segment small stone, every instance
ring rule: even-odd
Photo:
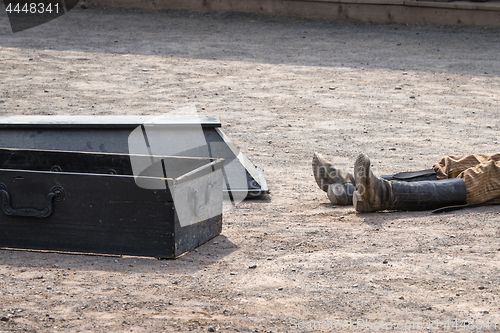
[[[334,90],[337,88],[335,87],[331,86],[333,87],[329,87],[329,90]]]
[[[406,72],[401,73],[404,75],[405,75],[409,74]]]
[[[46,89],[44,89],[44,92],[46,93],[50,92]]]
[[[168,305],[173,305],[173,303],[172,302],[168,302]]]
[[[209,332],[216,332],[216,329],[212,326],[211,325],[208,329]]]
[[[59,265],[58,264],[54,264],[53,267],[55,268],[59,268]]]
[[[401,300],[404,300],[404,297],[402,296],[398,298]]]
[[[487,289],[483,286],[478,287],[479,290],[482,290]]]
[[[234,272],[230,272],[230,275],[236,275],[236,273]]]
[[[410,157],[409,160],[413,160],[413,157]]]
[[[353,288],[357,288],[359,286],[356,284],[351,286]]]
[[[383,262],[383,264],[388,264],[388,260],[386,258]]]
[[[416,97],[412,95],[413,96],[410,96],[411,99],[415,99]]]
[[[50,286],[48,286],[47,289],[50,290],[53,288]]]
[[[0,321],[6,322],[9,321],[9,318],[7,317],[2,317],[1,316]]]
[[[484,314],[489,314],[489,311],[485,311],[487,310],[483,311]]]
[[[456,238],[456,235],[450,235],[450,238]]]
[[[285,288],[281,287],[280,287],[276,290],[281,291]]]
[[[291,151],[287,150],[286,149],[285,153],[289,153]]]
[[[176,285],[180,282],[176,280],[177,281],[173,281],[172,284]]]
[[[43,275],[39,275],[38,274],[37,279],[43,279]]]
[[[396,86],[395,89],[398,90],[402,90],[402,87],[400,86]]]
[[[397,149],[394,147],[390,147],[389,150],[394,151]]]
[[[253,269],[257,268],[257,265],[255,264],[251,264],[253,265],[249,265],[249,269]]]

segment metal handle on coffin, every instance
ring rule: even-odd
[[[194,214],[197,218],[198,217],[206,212],[210,207],[210,201],[211,191],[213,187],[214,183],[209,182],[205,190],[205,202],[203,205],[199,205],[198,200],[198,190],[191,189],[189,193],[189,202],[193,202],[194,208]]]
[[[33,208],[13,208],[10,203],[10,196],[8,192],[5,184],[0,183],[0,194],[3,200],[2,209],[5,214],[11,216],[18,216],[29,217],[46,218],[52,215],[53,209],[53,201],[61,201],[64,199],[65,193],[62,187],[57,186],[53,188],[50,193],[46,196],[45,203],[46,207],[41,210]]]

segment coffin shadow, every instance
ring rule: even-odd
[[[0,248],[0,261],[2,265],[20,269],[47,271],[95,271],[118,272],[135,274],[139,273],[159,273],[166,274],[170,273],[183,274],[194,273],[218,262],[236,250],[238,246],[232,242],[224,235],[219,235],[194,249],[176,258],[170,259],[159,259],[151,257],[122,256],[116,255],[58,252],[23,249]]]

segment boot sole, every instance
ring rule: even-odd
[[[362,196],[358,191],[355,191],[353,195],[353,205],[356,211],[362,213],[367,213],[372,211],[367,203]]]
[[[364,213],[374,211],[367,202],[364,197],[365,192],[367,188],[367,176],[369,172],[370,165],[370,161],[368,157],[364,154],[360,154],[355,161],[354,174],[356,185],[357,191],[354,192],[353,197],[353,204],[357,212]]]
[[[318,186],[325,192],[329,191],[328,190],[329,185],[334,184],[336,183],[327,175],[326,169],[317,156],[316,152],[313,157],[312,163],[313,173],[315,180]]]

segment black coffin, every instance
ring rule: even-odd
[[[161,258],[173,258],[200,245],[219,234],[222,229],[222,169],[223,159],[175,157],[155,157],[155,163],[151,163],[151,156],[133,156],[118,154],[8,149],[0,149],[0,193],[2,208],[0,212],[0,248],[12,248],[107,254],[147,256]],[[132,174],[131,157],[137,162],[144,158],[150,166],[139,177]]]
[[[60,150],[69,151],[102,152],[124,154],[148,154],[147,150],[154,155],[220,158],[224,158],[224,192],[228,199],[235,200],[250,196],[257,196],[269,193],[268,187],[263,170],[257,167],[231,143],[230,139],[220,130],[221,124],[219,116],[191,116],[164,115],[160,116],[0,116],[0,147],[25,149]],[[138,141],[144,140],[149,146],[131,150],[130,140],[134,133],[138,134]]]

